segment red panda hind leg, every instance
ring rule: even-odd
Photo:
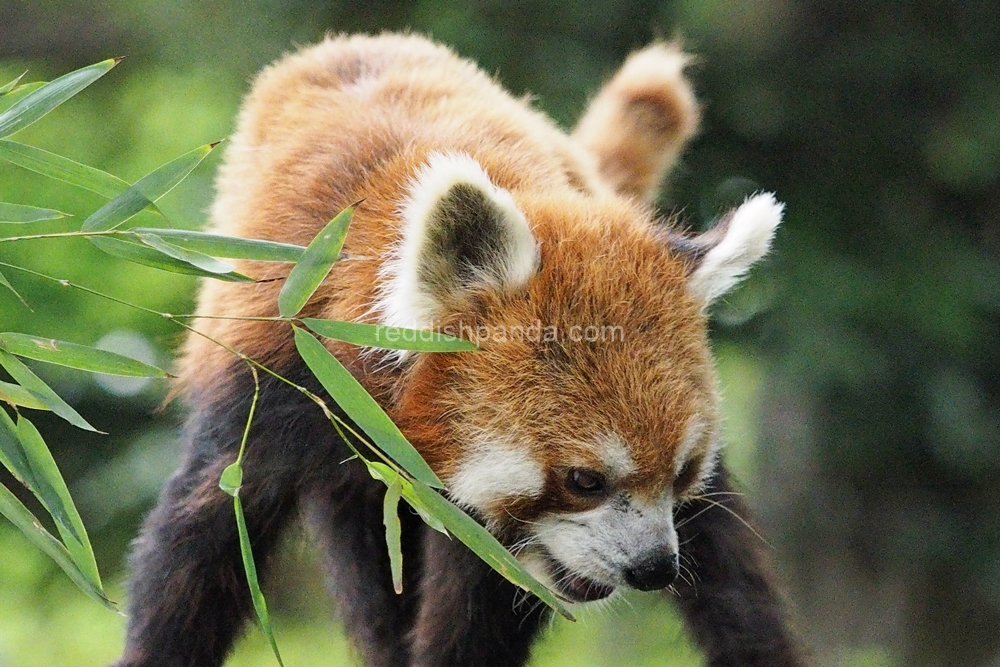
[[[192,406],[183,436],[186,445],[183,462],[162,493],[156,508],[147,518],[130,560],[131,570],[127,600],[128,623],[125,652],[116,667],[175,667],[220,665],[253,609],[242,561],[232,499],[217,487],[222,470],[235,460],[253,389],[247,372],[229,385],[228,390],[210,398],[193,393]],[[283,526],[289,522],[295,506],[295,462],[281,456],[262,456],[268,447],[254,437],[248,444],[245,460],[247,475],[240,493],[260,577],[265,580]],[[261,394],[267,420],[287,417],[280,407],[272,404],[270,389]]]

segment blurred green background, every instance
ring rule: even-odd
[[[65,0],[0,2],[0,83],[29,69],[27,80],[47,79],[107,57],[125,55],[127,60],[63,108],[15,137],[133,180],[192,147],[227,136],[251,75],[282,53],[333,32],[412,28],[448,43],[569,127],[597,86],[631,50],[658,36],[680,36],[700,60],[690,71],[706,110],[702,129],[660,202],[698,227],[755,188],[774,189],[789,211],[771,259],[715,312],[713,331],[727,403],[728,460],[742,479],[789,595],[797,625],[822,666],[1000,666],[1000,214],[1000,14],[992,0],[883,2],[832,0],[509,2],[404,2]],[[35,368],[107,436],[95,436],[37,416],[90,530],[103,573],[119,596],[128,543],[176,461],[177,407],[160,408],[166,387],[99,383],[93,376]],[[0,524],[0,666],[104,665],[120,652],[123,621],[81,594],[51,562],[4,522]],[[536,652],[533,665],[700,665],[670,605],[643,595],[588,614],[576,625],[558,622]],[[36,312],[0,289],[0,327],[91,344],[101,341],[168,363],[180,335],[167,322],[5,271]],[[155,309],[190,313],[196,281],[109,259],[74,239],[3,244],[0,258],[77,281]],[[334,622],[305,539],[291,535],[281,578],[270,594],[286,665],[355,664]],[[86,217],[103,200],[8,165],[0,165],[0,201],[51,207]],[[199,227],[210,199],[214,155],[160,206],[176,226]],[[230,665],[274,665],[261,636],[250,632]],[[71,229],[71,220],[36,224],[39,232]]]

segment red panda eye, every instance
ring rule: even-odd
[[[591,497],[604,494],[606,490],[606,481],[604,475],[594,470],[582,468],[574,468],[569,471],[567,482],[567,486],[573,492],[579,495]]]

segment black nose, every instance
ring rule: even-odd
[[[677,577],[679,567],[677,555],[668,553],[647,556],[624,571],[626,582],[630,587],[643,591],[647,591],[663,589],[672,584]]]

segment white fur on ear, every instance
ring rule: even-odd
[[[784,205],[776,200],[773,194],[765,193],[750,197],[732,213],[722,237],[700,260],[689,278],[688,290],[706,307],[737,285],[753,265],[767,253],[777,227],[781,222]]]
[[[386,325],[416,328],[428,328],[440,314],[444,300],[472,287],[488,287],[500,290],[520,287],[536,272],[539,259],[538,245],[525,218],[507,191],[494,185],[480,164],[464,153],[433,153],[409,186],[408,195],[399,211],[403,222],[401,240],[380,272],[383,279],[376,307]]]

